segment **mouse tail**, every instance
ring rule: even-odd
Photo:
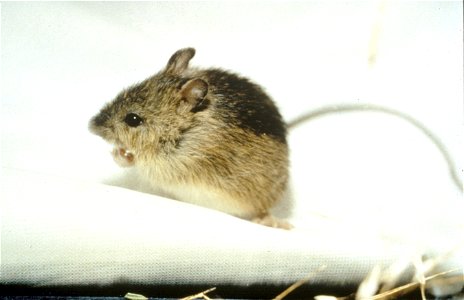
[[[447,148],[435,134],[418,120],[407,114],[397,110],[381,106],[369,104],[336,104],[322,107],[308,112],[294,119],[287,123],[287,128],[291,130],[300,125],[307,122],[326,115],[350,112],[358,112],[362,111],[369,112],[380,112],[396,116],[410,123],[424,133],[429,139],[440,151],[447,164],[450,176],[453,182],[460,191],[463,192],[463,184],[460,178],[456,167]]]

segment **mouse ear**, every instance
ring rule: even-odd
[[[198,112],[203,110],[207,108],[210,102],[205,98],[207,94],[208,90],[208,84],[204,80],[200,79],[191,79],[184,84],[181,89],[181,94],[182,98],[190,107],[190,112]]]
[[[165,72],[176,75],[180,75],[183,71],[187,69],[189,62],[191,59],[195,54],[195,49],[193,48],[185,48],[177,51],[172,55],[167,64]]]

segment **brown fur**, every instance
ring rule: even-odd
[[[172,57],[163,71],[124,91],[114,100],[105,106],[90,122],[90,130],[115,145],[114,157],[121,165],[137,167],[151,183],[177,199],[217,209],[242,218],[250,219],[267,217],[271,207],[282,198],[288,182],[288,150],[285,137],[286,129],[281,117],[274,104],[261,88],[245,79],[228,72],[215,69],[202,70],[187,67],[195,52],[192,48],[178,50]],[[128,114],[135,114],[142,119],[140,126],[129,126],[124,120]]]

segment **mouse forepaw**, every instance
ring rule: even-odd
[[[122,148],[114,148],[112,152],[112,155],[114,160],[119,166],[124,167],[129,167],[133,165],[134,165],[134,155],[130,152]]]
[[[252,219],[252,222],[262,225],[270,227],[288,230],[292,229],[293,227],[290,223],[285,220],[280,219],[275,217],[271,215],[266,215],[263,217],[259,217]]]

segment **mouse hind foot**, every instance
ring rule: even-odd
[[[251,220],[253,222],[262,225],[270,227],[288,230],[293,229],[293,225],[292,225],[288,222],[285,220],[280,219],[268,214],[269,215],[266,215],[261,217],[257,217]]]

